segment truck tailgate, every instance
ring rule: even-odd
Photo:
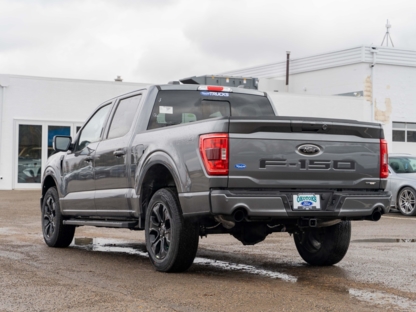
[[[379,124],[346,120],[342,120],[290,117],[273,117],[261,120],[237,117],[230,117],[229,141],[230,159],[228,188],[247,188],[346,189],[380,189],[380,138],[383,138],[383,130]]]

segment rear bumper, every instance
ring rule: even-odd
[[[323,191],[326,195],[322,197],[324,204],[320,210],[308,211],[293,211],[292,206],[292,195],[300,192],[284,191],[261,191],[239,190],[212,190],[210,196],[212,214],[217,215],[232,215],[236,210],[241,209],[245,210],[247,217],[262,217],[285,218],[308,217],[360,219],[371,215],[375,209],[381,209],[382,214],[389,212],[390,207],[391,193],[382,191],[368,192],[333,192]],[[320,191],[313,190],[314,193],[319,193]],[[302,189],[302,193],[307,192]]]

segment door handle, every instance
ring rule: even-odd
[[[84,159],[84,161],[89,162],[90,162],[94,159],[92,158],[94,157],[88,156]]]
[[[114,156],[119,157],[126,155],[124,154],[126,153],[124,149],[118,149],[119,150],[115,150],[113,153]]]

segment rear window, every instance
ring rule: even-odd
[[[183,91],[165,90],[158,93],[148,125],[148,129],[152,129],[185,123],[193,122],[206,119],[220,117],[236,116],[247,117],[275,116],[270,102],[265,96],[261,96],[242,94],[223,92]]]

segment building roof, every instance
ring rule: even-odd
[[[68,78],[45,77],[35,76],[19,75],[11,74],[0,74],[0,85],[4,83],[7,87],[8,82],[6,82],[10,79],[17,79],[40,80],[49,81],[72,82],[84,83],[105,84],[118,84],[123,85],[140,86],[144,86],[149,85],[149,83],[127,82],[116,81],[94,80],[80,79]]]
[[[294,74],[324,69],[354,64],[361,63],[373,63],[373,55],[372,51],[376,50],[376,64],[382,64],[412,67],[416,67],[416,51],[408,50],[402,50],[390,47],[370,46],[362,46],[353,48],[330,52],[322,54],[290,60],[290,74]],[[237,70],[221,73],[221,75],[240,76],[246,77],[269,78],[284,76],[286,71],[286,61],[268,64]]]

